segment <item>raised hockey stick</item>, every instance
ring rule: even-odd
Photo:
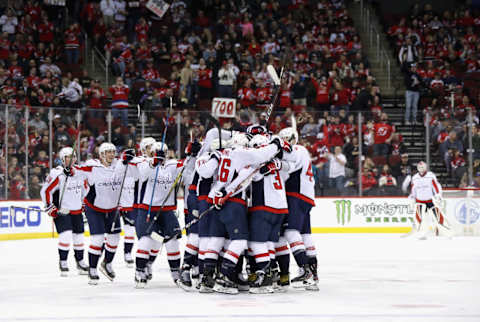
[[[112,223],[111,230],[112,232],[115,227],[115,223],[119,215],[119,210],[121,198],[125,181],[128,169],[128,164],[129,166],[128,162],[125,166],[125,170],[124,171],[120,188],[120,192],[117,201],[115,215]],[[124,151],[124,153],[127,151],[131,151],[135,152],[134,149],[128,149]]]
[[[271,115],[276,104],[278,100],[281,89],[281,83],[285,68],[286,60],[287,56],[285,52],[283,59],[282,64],[280,75],[278,75],[273,65],[268,65],[267,67],[267,71],[274,82],[276,88],[272,99],[266,111],[266,119],[267,129],[269,124],[271,120]]]
[[[168,127],[170,114],[172,112],[173,108],[173,101],[171,96],[170,98],[170,105],[169,109],[167,113],[164,130],[163,132],[162,139],[161,149],[163,152],[163,148],[165,143],[166,135]],[[155,175],[152,191],[151,198],[148,209],[147,216],[147,221],[149,220],[151,212],[156,185],[158,174],[159,169],[159,165],[157,165]]]

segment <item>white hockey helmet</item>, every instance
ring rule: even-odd
[[[420,161],[417,165],[417,169],[419,173],[419,174],[423,176],[427,171],[427,165],[424,161]]]
[[[253,136],[259,134],[267,134],[268,132],[267,128],[265,126],[258,124],[255,124],[251,125],[247,128],[246,133],[251,135]]]
[[[105,142],[101,144],[98,151],[99,153],[100,158],[104,158],[105,156],[105,152],[112,151],[116,152],[116,148],[114,144],[107,142]]]
[[[268,145],[269,141],[269,140],[266,135],[258,134],[254,136],[253,137],[249,142],[249,147],[252,148],[257,148],[266,145]]]
[[[220,147],[220,141],[217,137],[217,139],[213,139],[210,145],[210,151],[214,151],[219,149]],[[232,147],[232,140],[222,140],[222,148],[228,148]]]
[[[153,137],[144,137],[140,142],[140,150],[143,156],[146,152],[146,148],[149,146],[153,145],[156,141]]]
[[[295,131],[292,127],[288,127],[281,130],[278,135],[284,140],[288,142],[289,144],[293,145],[297,144],[298,140],[298,134],[296,130]]]
[[[72,147],[63,147],[59,152],[59,157],[63,165],[67,165],[65,160],[67,156],[71,156],[76,157],[76,154]],[[72,160],[71,162],[73,162]]]
[[[151,149],[154,151],[161,151],[163,147],[163,150],[165,153],[166,154],[168,150],[168,146],[164,143],[162,145],[162,142],[154,142]]]
[[[232,147],[247,147],[249,142],[248,138],[245,133],[239,132],[232,137],[231,142]]]

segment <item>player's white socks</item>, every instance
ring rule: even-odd
[[[131,225],[125,224],[123,228],[124,230],[124,253],[126,254],[130,254],[132,251],[133,246],[135,239],[135,227]]]
[[[61,261],[66,261],[68,257],[69,247],[70,249],[70,244],[72,241],[72,232],[70,229],[59,234],[58,241],[58,249],[60,260]]]
[[[306,251],[307,258],[308,257],[316,257],[317,255],[317,254],[314,242],[312,237],[311,234],[302,234],[302,237]]]
[[[205,260],[212,260],[216,262],[218,259],[219,254],[224,244],[225,238],[219,237],[209,237],[208,244],[208,245],[205,252]]]
[[[75,258],[77,262],[82,262],[84,258],[84,234],[82,233],[74,233],[72,234],[73,242],[73,247],[75,255]]]
[[[291,252],[292,252],[296,261],[298,266],[301,267],[307,264],[309,262],[308,261],[305,250],[305,246],[302,238],[299,231],[288,229],[290,230],[286,230],[284,235],[289,244]]]
[[[248,242],[248,246],[251,251],[250,253],[254,256],[256,265],[256,269],[254,270],[264,270],[267,268],[270,261],[270,256],[268,246],[269,245],[265,242]]]
[[[179,242],[178,239],[175,238],[165,243],[165,248],[167,253],[167,257],[172,277],[175,282],[177,281],[179,277],[180,263],[181,258]]]
[[[237,263],[240,256],[244,251],[247,247],[247,241],[245,240],[231,240],[223,256],[223,258],[229,260],[234,263],[236,264]]]
[[[120,238],[120,233],[115,233],[117,234],[108,234],[106,235],[105,244],[105,253],[104,260],[107,264],[112,262],[115,255],[116,250],[118,246]]]
[[[90,236],[89,257],[89,267],[92,268],[96,268],[98,263],[99,258],[102,252],[102,248],[104,240],[104,235],[102,234],[95,234],[97,235],[92,235]]]

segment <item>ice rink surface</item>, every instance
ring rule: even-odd
[[[102,276],[98,286],[87,285],[87,276],[77,276],[72,253],[70,255],[70,277],[59,277],[55,239],[44,239],[0,242],[0,321],[246,321],[250,322],[265,321],[423,321],[457,321],[461,322],[480,321],[480,237],[458,237],[451,240],[438,238],[424,241],[401,238],[396,234],[382,235],[337,234],[315,235],[319,261],[320,292],[314,292],[292,289],[287,293],[258,295],[244,294],[232,295],[187,293],[173,285],[164,255],[155,262],[153,279],[144,290],[138,290],[133,287],[134,270],[124,266],[122,244],[115,259],[116,280],[112,283]],[[295,275],[298,269],[292,259],[291,275]]]

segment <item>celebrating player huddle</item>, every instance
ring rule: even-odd
[[[214,292],[237,294],[240,290],[255,293],[269,293],[285,290],[290,285],[311,290],[318,290],[316,250],[311,236],[310,211],[314,203],[314,182],[310,155],[303,146],[297,145],[298,133],[292,128],[283,129],[278,136],[271,136],[263,125],[253,125],[244,133],[235,131],[211,129],[206,134],[203,142],[193,141],[188,144],[184,161],[167,158],[168,147],[162,142],[157,142],[152,138],[142,139],[140,146],[141,156],[136,156],[133,150],[124,150],[119,159],[115,157],[115,145],[104,142],[99,148],[99,160],[90,160],[82,165],[77,165],[74,150],[68,147],[59,151],[62,165],[52,170],[41,192],[48,214],[53,217],[59,237],[60,272],[64,276],[68,271],[67,260],[70,243],[73,243],[77,268],[81,274],[88,274],[89,284],[97,284],[99,280],[97,269],[99,259],[104,253],[99,269],[110,281],[116,279],[112,264],[120,239],[121,219],[123,219],[125,263],[130,267],[135,263],[134,281],[137,288],[144,288],[152,277],[152,264],[164,244],[173,281],[185,291]],[[187,238],[181,265],[180,239],[183,233],[177,218],[177,190],[184,184],[184,211]],[[90,244],[88,252],[88,267],[83,260],[83,230],[82,209],[84,209],[90,232]],[[299,275],[290,281],[290,250],[299,268]],[[138,239],[135,261],[131,255],[136,234]]]

